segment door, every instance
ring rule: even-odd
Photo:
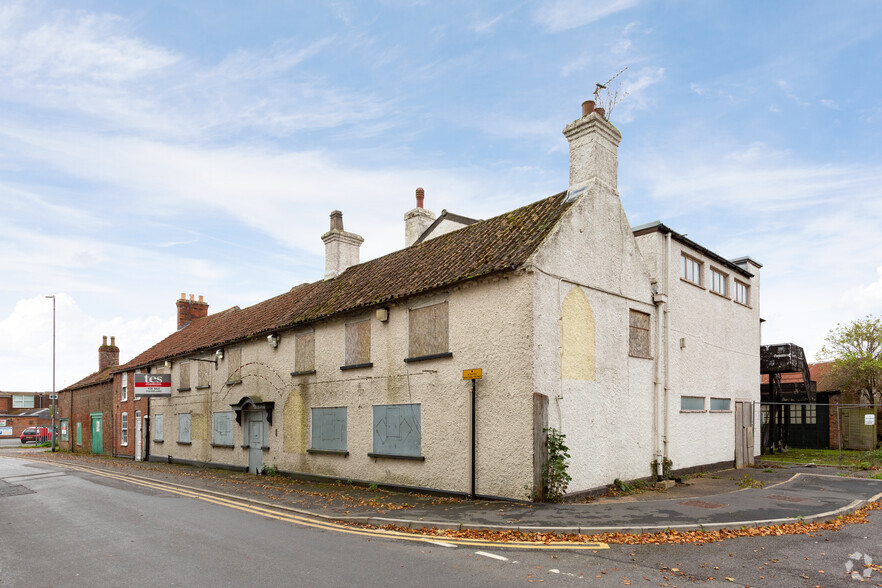
[[[262,468],[263,462],[263,452],[264,430],[263,413],[248,413],[248,428],[249,460],[249,467],[248,472],[257,474]]]
[[[142,430],[141,411],[135,411],[135,461],[142,461]]]
[[[743,401],[736,401],[735,406],[735,464],[736,468],[743,468],[754,464],[754,427],[753,402]]]
[[[102,421],[102,416],[92,415],[91,418],[91,449],[93,454],[103,454],[103,445],[102,438],[103,434]]]

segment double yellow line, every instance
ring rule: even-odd
[[[81,472],[202,501],[224,507],[302,526],[354,535],[427,543],[444,543],[457,546],[492,547],[511,549],[595,550],[610,548],[607,544],[598,542],[586,543],[562,542],[541,543],[522,541],[513,541],[505,542],[476,539],[462,539],[429,535],[417,535],[381,529],[353,528],[336,522],[326,521],[289,512],[285,512],[286,508],[279,506],[263,506],[180,485],[155,481],[139,477],[115,473],[87,466],[60,463],[51,461],[53,465]]]

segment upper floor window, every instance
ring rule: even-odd
[[[735,292],[735,301],[745,305],[749,305],[750,301],[749,292],[749,286],[735,279],[734,294]]]
[[[294,373],[307,373],[315,371],[315,333],[311,331],[295,334],[295,358]]]
[[[629,310],[629,355],[634,357],[647,358],[651,358],[650,329],[650,315],[645,313],[634,310]]]
[[[12,399],[12,408],[35,408],[34,395],[21,395],[13,394]]]
[[[371,321],[368,319],[357,322],[349,323],[345,324],[345,340],[344,367],[359,366],[367,366],[371,361],[370,357],[371,337]]]
[[[127,373],[123,372],[121,376],[121,401],[127,401],[127,394],[128,382]]]
[[[199,361],[197,369],[197,389],[210,387],[210,377],[211,373],[210,371],[211,363],[206,361]]]
[[[186,391],[190,390],[190,361],[181,361],[179,365],[179,384],[178,391]]]
[[[242,350],[240,346],[236,348],[228,349],[227,354],[228,375],[227,382],[230,383],[237,383],[242,381],[242,376],[241,372],[242,364]]]
[[[449,353],[449,315],[448,302],[441,303],[409,310],[409,358],[417,358]]]
[[[697,260],[685,254],[681,254],[681,278],[698,285],[702,285],[702,264]]]
[[[711,277],[711,290],[716,293],[724,296],[728,296],[727,283],[727,275],[713,268],[710,269]]]

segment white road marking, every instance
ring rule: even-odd
[[[498,555],[486,552],[480,551],[476,551],[475,554],[503,561],[508,561],[508,558]]]
[[[427,541],[430,543],[444,547],[451,548],[456,548],[457,546],[452,544],[438,541]]]
[[[560,571],[557,569],[549,569],[548,572],[553,573],[560,574]]]

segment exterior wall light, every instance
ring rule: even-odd
[[[164,367],[167,369],[171,369],[172,367],[172,362],[168,360],[167,359],[164,363]]]
[[[279,335],[274,333],[269,335],[268,334],[267,339],[268,343],[271,348],[277,348],[277,347],[279,343]]]
[[[224,353],[222,347],[215,352],[216,361],[217,360],[222,360],[224,356]]]

